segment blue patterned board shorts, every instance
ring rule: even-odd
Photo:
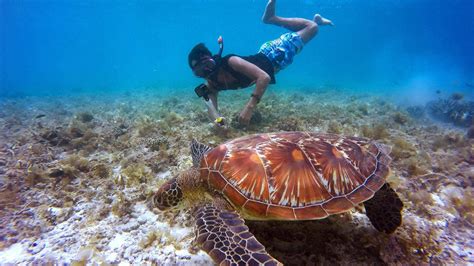
[[[286,33],[282,35],[278,39],[266,42],[260,48],[259,53],[262,53],[266,55],[272,63],[274,67],[276,72],[285,68],[293,62],[294,56],[300,52],[303,48],[304,44],[302,39],[295,31],[290,33]]]

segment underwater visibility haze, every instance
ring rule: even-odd
[[[34,94],[72,92],[79,90],[96,91],[132,90],[152,86],[166,90],[171,86],[181,88],[194,85],[195,81],[186,63],[188,51],[198,42],[204,42],[215,53],[218,49],[216,38],[221,35],[225,38],[225,53],[252,54],[265,42],[276,38],[287,30],[262,23],[261,18],[265,1],[165,1],[6,1],[1,2],[2,74],[2,95],[19,93]],[[397,90],[415,86],[426,91],[420,83],[438,89],[472,91],[474,67],[474,41],[473,2],[466,0],[445,1],[437,0],[385,1],[279,1],[278,8],[283,16],[311,18],[316,11],[331,18],[337,24],[332,30],[321,29],[317,38],[304,48],[305,53],[295,59],[296,63],[281,74],[279,85],[298,86],[332,86],[379,90]]]
[[[312,19],[317,13],[333,22],[333,26],[320,23],[315,37],[302,48],[289,66],[275,75],[276,82],[262,92],[254,87],[219,92],[218,120],[209,117],[204,98],[196,96],[194,88],[205,81],[193,74],[187,57],[192,48],[202,41],[213,55],[219,52],[218,36],[223,38],[223,56],[230,54],[244,56],[256,54],[263,44],[291,31],[261,20],[268,0],[187,0],[103,1],[81,0],[0,0],[0,264],[63,263],[153,264],[166,265],[213,264],[220,257],[199,236],[212,233],[194,224],[218,224],[222,230],[230,230],[226,223],[247,226],[238,236],[251,235],[246,240],[271,259],[288,265],[317,264],[447,264],[466,265],[474,263],[474,1],[466,0],[321,0],[277,0],[276,16]],[[232,207],[231,214],[219,209],[180,208],[163,211],[166,202],[157,191],[163,185],[174,188],[173,177],[191,177],[196,164],[211,177],[210,187],[224,192],[216,197]],[[292,213],[294,221],[275,221],[277,217],[289,217],[265,205],[265,216],[255,204],[251,212],[238,204],[236,193],[252,199],[256,187],[264,191],[265,186],[283,194],[279,203],[307,205],[305,200],[317,198],[324,213],[315,220],[306,212]],[[278,185],[279,170],[300,181],[309,171],[316,177],[334,176],[334,181],[321,181],[322,192],[307,183],[296,199],[283,200],[291,179]],[[186,183],[179,178],[186,204],[205,202],[200,189],[187,190]],[[402,218],[386,229],[375,211]],[[358,202],[346,208],[342,202],[334,203],[340,193]],[[253,104],[248,124],[242,124],[243,110]],[[210,223],[199,215],[206,212],[219,216]],[[236,187],[233,193],[219,186],[220,181]],[[262,166],[268,179],[262,180],[257,168]],[[253,183],[237,193],[248,177]],[[190,148],[193,138],[204,145],[196,145]],[[371,188],[369,195],[361,192],[366,186]],[[209,162],[224,166],[214,170]],[[347,185],[337,187],[337,177]],[[297,153],[289,147],[297,147],[305,153]],[[315,153],[307,152],[313,147],[319,147]],[[280,140],[280,146],[267,148]],[[201,241],[194,242],[195,233]]]

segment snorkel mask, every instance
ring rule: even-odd
[[[206,78],[210,76],[215,70],[217,66],[216,62],[213,58],[209,56],[205,56],[201,58],[201,60],[197,63],[196,63],[192,70],[195,76],[203,78]]]
[[[217,69],[218,65],[220,61],[224,46],[222,36],[219,36],[218,41],[219,47],[219,52],[215,55],[211,57],[212,56],[203,56],[197,63],[192,66],[192,70],[194,74],[195,75],[202,78],[207,78],[213,74]]]

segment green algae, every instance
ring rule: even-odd
[[[362,131],[360,132],[362,136],[376,140],[383,140],[389,138],[390,135],[385,125],[381,124],[375,124],[374,126],[362,125],[360,130]]]
[[[412,144],[401,137],[397,137],[392,140],[393,147],[392,148],[391,155],[395,160],[404,159],[417,155],[416,154],[417,149]]]
[[[111,169],[108,165],[101,163],[99,163],[92,166],[91,173],[92,177],[106,178],[110,176],[111,174]]]
[[[465,137],[461,134],[456,132],[450,132],[448,133],[440,136],[436,136],[433,141],[432,144],[432,149],[435,151],[442,149],[444,150],[454,148],[460,148],[465,146],[468,145],[468,140],[464,138]]]
[[[131,164],[126,167],[122,170],[122,173],[125,177],[125,184],[128,186],[135,186],[140,185],[140,184],[149,182],[153,177],[153,176],[150,170],[145,164],[141,163],[136,163],[138,164]]]
[[[134,126],[137,133],[138,137],[142,137],[142,138],[150,136],[157,132],[157,127],[156,123],[153,119],[148,116],[141,116],[137,121]]]
[[[84,157],[74,154],[73,154],[60,162],[61,165],[65,166],[69,166],[81,172],[88,172],[91,167],[89,160]]]
[[[245,130],[232,128],[219,136],[204,112],[202,102],[192,99],[173,98],[165,109],[160,99],[156,107],[129,103],[141,107],[132,109],[120,123],[130,125],[125,132],[115,139],[112,122],[101,117],[99,112],[94,111],[95,116],[90,126],[74,119],[63,124],[51,126],[43,139],[41,132],[46,129],[40,129],[38,136],[39,143],[32,144],[29,135],[18,140],[17,145],[28,145],[28,160],[21,158],[31,166],[32,178],[34,186],[27,190],[45,189],[49,196],[69,207],[81,201],[98,198],[102,201],[100,211],[85,223],[84,228],[91,228],[93,223],[104,219],[110,214],[132,219],[132,207],[151,195],[161,180],[157,173],[170,170],[174,174],[184,167],[190,165],[189,152],[189,141],[194,138],[213,146],[242,135],[271,131],[290,130],[337,131],[346,134],[365,136],[393,146],[392,155],[394,159],[391,165],[396,181],[389,180],[404,196],[406,221],[394,235],[385,236],[374,233],[372,228],[354,229],[353,224],[359,222],[348,218],[332,231],[316,236],[332,236],[332,242],[316,248],[314,253],[298,240],[283,242],[272,233],[271,229],[262,230],[259,239],[266,240],[270,251],[282,254],[286,263],[294,260],[290,253],[279,250],[274,246],[303,246],[304,258],[313,263],[328,261],[344,261],[343,256],[360,255],[358,263],[426,263],[443,257],[440,247],[444,244],[434,220],[449,212],[459,216],[462,222],[472,221],[472,193],[466,191],[463,195],[451,198],[446,207],[439,207],[430,195],[435,195],[438,190],[432,189],[425,174],[433,172],[453,173],[453,179],[468,179],[464,167],[473,161],[472,143],[466,141],[465,132],[461,133],[461,138],[441,127],[422,127],[409,121],[400,123],[395,120],[397,110],[392,109],[389,104],[357,103],[351,104],[343,103],[341,108],[325,107],[331,100],[318,98],[313,100],[308,97],[293,96],[291,101],[301,106],[297,107],[279,94],[268,94],[258,106],[262,116],[261,122]],[[241,109],[248,96],[236,98],[236,103],[222,99],[221,111],[230,119],[232,113]],[[174,105],[187,100],[192,104],[190,114],[180,110],[172,109]],[[67,162],[61,158],[75,152],[77,161],[88,160],[89,166]],[[145,249],[162,248],[157,236],[143,243]],[[149,113],[149,123],[138,133],[139,117]],[[177,223],[177,213],[167,216],[159,214],[158,218],[173,224]],[[48,185],[56,180],[58,174],[57,180],[66,179],[62,187],[48,190]],[[95,160],[98,149],[108,155],[110,160]],[[166,114],[170,109],[184,119],[176,121],[172,114],[167,121]],[[346,245],[350,238],[365,238],[356,244],[365,245]],[[122,175],[123,185],[119,186],[113,184],[112,179]],[[149,143],[141,142],[138,138],[165,139]],[[49,150],[56,157],[49,159],[39,158]],[[121,171],[111,176],[111,169],[122,165]],[[332,225],[323,222],[318,230],[323,231]],[[101,192],[90,193],[90,187],[99,187]],[[429,188],[414,189],[414,184],[421,184]],[[441,137],[438,143],[433,144],[437,134]],[[120,204],[129,205],[128,209],[120,209]],[[292,229],[287,231],[288,235],[299,232]],[[117,120],[116,113],[111,112],[112,119]],[[142,165],[134,169],[129,167],[135,164]],[[341,255],[341,246],[348,247]],[[436,186],[441,186],[446,182],[441,180]],[[122,196],[116,195],[117,191],[123,192]],[[186,247],[184,240],[180,248]],[[102,127],[91,128],[94,124]],[[317,237],[308,240],[322,239]],[[413,186],[406,186],[408,182]]]
[[[396,124],[404,125],[408,123],[409,121],[409,116],[407,114],[400,112],[396,112],[396,113],[392,115],[394,122],[398,123]]]
[[[35,165],[31,165],[33,166],[28,167],[27,171],[27,175],[26,175],[24,180],[28,186],[35,186],[36,184],[46,182],[47,179],[48,181],[48,178],[45,171],[39,167]]]
[[[457,211],[462,218],[471,224],[474,224],[474,190],[471,188],[467,188],[464,192],[461,197],[454,196],[450,199],[453,206]]]
[[[299,131],[303,129],[303,123],[301,119],[295,116],[289,116],[282,119],[276,123],[276,130],[285,131]]]
[[[83,123],[87,123],[91,122],[94,118],[94,117],[91,113],[87,112],[81,112],[76,115],[76,117],[79,121]]]
[[[123,217],[128,215],[133,212],[132,211],[132,205],[133,207],[132,201],[128,198],[126,196],[123,192],[119,191],[115,193],[115,198],[111,205],[111,210],[110,208],[111,213],[119,217]]]
[[[331,121],[328,125],[328,127],[327,132],[330,133],[341,134],[342,132],[342,128],[340,124],[340,123],[333,121]]]

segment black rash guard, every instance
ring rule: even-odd
[[[236,71],[229,66],[228,61],[230,57],[235,56],[239,57],[255,65],[264,71],[269,75],[271,79],[270,84],[275,84],[274,68],[270,60],[263,53],[259,53],[249,56],[240,56],[232,54],[227,55],[220,60],[218,67],[219,68],[209,79],[215,84],[218,91],[225,90],[232,90],[241,88],[245,88],[251,85],[254,81],[243,74]],[[223,70],[228,73],[235,78],[235,82],[227,83],[219,83],[218,78],[219,72]]]

